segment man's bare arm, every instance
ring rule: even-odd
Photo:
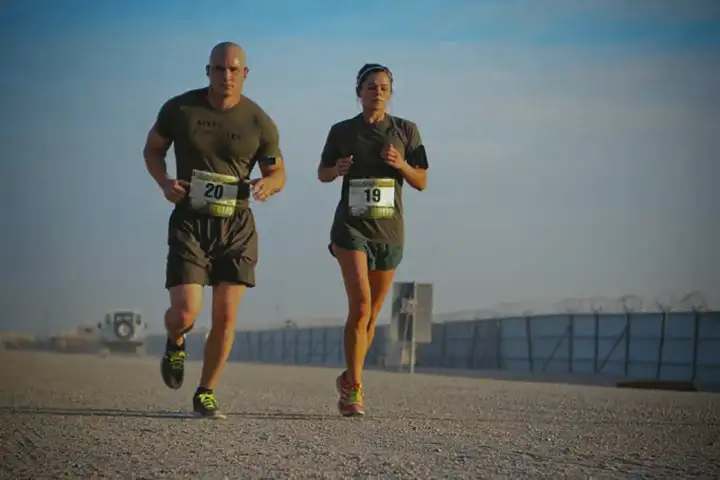
[[[282,156],[277,156],[272,164],[270,163],[260,162],[259,167],[263,178],[267,179],[265,182],[271,188],[271,196],[279,192],[284,188],[286,181],[286,174],[284,162]]]
[[[143,150],[143,154],[147,170],[158,185],[162,187],[169,179],[167,172],[166,156],[172,142],[158,134],[154,124],[147,134],[146,142]]]
[[[320,160],[317,173],[320,183],[330,183],[340,176],[340,171],[338,166],[338,162],[342,152],[338,147],[338,129],[337,125],[333,125],[328,132],[324,146],[320,156]]]

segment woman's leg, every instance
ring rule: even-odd
[[[402,247],[369,243],[363,245],[363,249],[348,249],[340,247],[336,244],[331,244],[331,250],[340,265],[348,300],[348,314],[344,334],[346,369],[338,378],[336,383],[340,396],[338,406],[342,415],[364,415],[362,388],[364,363],[374,337],[376,322],[392,283],[397,265],[402,257]]]
[[[368,275],[368,266],[367,253],[363,250],[353,250],[342,248],[333,243],[331,249],[340,266],[348,300],[348,314],[344,331],[344,338],[346,369],[337,379],[336,384],[340,397],[338,403],[338,409],[343,416],[359,416],[364,415],[362,388],[362,369],[367,347],[367,336],[370,313],[371,296]]]
[[[404,246],[401,244],[387,244],[372,242],[367,245],[367,248],[372,260],[369,273],[369,280],[371,295],[371,305],[370,320],[368,325],[366,356],[370,348],[374,337],[377,320],[387,295],[391,288],[395,273],[402,260],[404,252]]]
[[[367,329],[366,349],[365,356],[370,349],[374,337],[377,320],[393,281],[396,270],[377,270],[369,272],[370,296],[371,296],[370,305],[370,316]]]
[[[361,250],[348,250],[333,244],[333,252],[339,263],[346,291],[348,302],[348,314],[345,327],[344,338],[345,352],[348,380],[355,384],[362,384],[362,366],[367,345],[367,334],[371,313],[371,294],[368,276],[367,253]]]

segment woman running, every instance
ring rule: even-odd
[[[358,73],[356,80],[356,95],[362,103],[362,114],[335,124],[330,129],[321,157],[318,173],[319,181],[326,183],[342,177],[341,197],[337,206],[331,230],[329,250],[339,263],[347,295],[349,309],[344,334],[346,368],[335,381],[339,394],[338,409],[343,416],[364,416],[362,372],[365,358],[373,340],[377,318],[403,256],[404,234],[402,187],[405,182],[420,192],[426,188],[428,163],[417,125],[411,121],[388,114],[385,109],[393,94],[393,75],[387,67],[377,64],[365,64]]]

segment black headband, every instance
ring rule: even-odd
[[[361,70],[357,75],[356,88],[360,87],[369,74],[377,72],[385,72],[389,77],[392,85],[393,80],[393,76],[390,70],[385,66],[378,64],[370,64]]]

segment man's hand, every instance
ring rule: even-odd
[[[184,180],[166,179],[161,186],[165,197],[170,203],[176,204],[185,198],[189,190],[190,184]]]
[[[272,196],[276,191],[273,183],[273,179],[269,177],[264,177],[256,179],[247,181],[251,188],[253,198],[257,201],[263,202]]]
[[[345,157],[341,158],[337,161],[336,166],[337,175],[342,176],[346,175],[349,171],[353,163],[353,156],[352,155]]]
[[[391,144],[386,146],[383,150],[381,154],[382,157],[385,161],[385,163],[398,170],[402,170],[406,167],[406,163],[400,152]]]

